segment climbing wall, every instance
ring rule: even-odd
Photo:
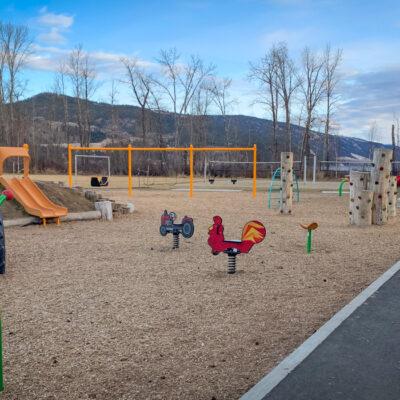
[[[292,214],[293,194],[293,152],[281,152],[281,184],[280,193],[281,197],[280,206],[280,213],[285,214]]]

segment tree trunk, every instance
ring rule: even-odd
[[[286,127],[287,143],[288,151],[290,152],[292,149],[292,142],[290,120],[290,108],[289,104],[285,104],[286,123]]]
[[[293,196],[293,152],[281,152],[281,185],[280,192],[281,196],[280,201],[280,214],[291,214],[292,210]]]
[[[372,207],[373,191],[367,190],[370,176],[369,172],[360,172],[350,170],[350,193],[349,216],[349,221],[351,225],[364,226],[371,225],[372,221]]]
[[[374,150],[373,159],[373,169],[371,172],[371,189],[374,193],[372,212],[372,223],[378,225],[382,225],[388,222],[388,201],[389,181],[391,166],[392,150],[389,150],[380,148]]]

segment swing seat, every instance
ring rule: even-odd
[[[100,183],[100,186],[108,186],[109,182],[108,177],[103,176],[102,178],[101,176],[101,179],[99,183]]]
[[[238,179],[232,178],[231,180],[232,184],[236,184],[237,180]]]
[[[91,177],[91,187],[100,187],[100,182],[98,178],[99,177]]]
[[[99,179],[99,177],[91,177],[91,186],[94,187],[108,186],[109,182],[108,177],[107,177],[104,176]]]

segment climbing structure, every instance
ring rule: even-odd
[[[374,150],[372,169],[370,172],[365,172],[351,171],[350,176],[350,197],[349,214],[350,224],[355,225],[362,226],[374,224],[375,225],[382,225],[388,222],[388,218],[396,215],[397,189],[396,178],[390,176],[392,157],[392,150],[380,148]]]
[[[285,214],[291,214],[292,210],[293,198],[293,152],[281,152],[281,172],[280,203],[279,205],[280,213]]]
[[[268,194],[267,203],[269,209],[274,208],[280,208],[281,200],[281,169],[279,166],[274,172],[272,176],[271,182],[268,188]],[[292,171],[293,176],[292,181],[293,187],[292,187],[296,202],[300,202],[300,194],[298,180],[297,175]]]

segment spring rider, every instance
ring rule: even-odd
[[[311,223],[307,225],[301,224],[300,225],[303,229],[307,230],[307,235],[306,250],[307,254],[310,254],[312,250],[312,232],[318,228],[318,223],[314,222]]]
[[[236,256],[241,253],[245,254],[249,252],[254,245],[263,241],[266,235],[266,229],[262,223],[258,221],[249,221],[244,227],[242,233],[242,240],[225,240],[224,235],[224,228],[222,224],[222,218],[219,216],[213,216],[213,224],[209,229],[209,236],[208,243],[212,250],[212,255],[217,255],[221,252],[228,254],[228,274],[234,274],[236,271]]]
[[[186,216],[184,216],[180,224],[174,223],[177,217],[176,212],[169,212],[165,209],[161,217],[160,235],[165,236],[169,233],[173,233],[173,244],[172,248],[175,249],[179,248],[179,236],[181,233],[184,238],[189,238],[193,236],[194,232],[194,227],[193,218]]]

